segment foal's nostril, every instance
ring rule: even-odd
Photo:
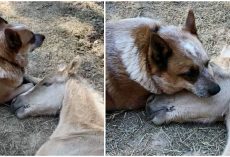
[[[219,85],[217,84],[215,84],[215,85],[208,89],[208,93],[211,95],[216,95],[218,92],[219,94],[219,92],[221,89]]]

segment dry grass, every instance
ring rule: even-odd
[[[151,122],[146,119],[144,111],[136,111],[128,112],[122,111],[122,112],[107,114],[106,135],[106,151],[107,155],[192,155],[196,154],[211,155],[220,155],[226,143],[226,130],[223,123],[209,125],[195,124],[173,124],[161,126],[154,126]],[[177,25],[183,25],[189,8],[193,9],[195,13],[198,31],[200,37],[208,53],[213,57],[218,54],[225,44],[230,44],[230,16],[229,12],[230,6],[230,2],[107,2],[106,5],[107,20],[114,20],[131,17],[143,16],[158,19],[165,23]]]
[[[103,33],[103,22],[104,17],[103,12],[103,2],[87,2],[83,3],[75,2],[1,2],[0,7],[0,16],[6,19],[10,22],[17,23],[22,23],[28,26],[35,32],[41,33],[45,35],[46,39],[42,47],[38,49],[29,55],[30,63],[28,69],[29,74],[36,77],[43,77],[47,74],[52,73],[60,62],[64,61],[68,64],[77,54],[85,58],[86,58],[82,65],[80,73],[92,83],[101,91],[103,91],[103,70],[104,66]],[[9,107],[2,105],[0,109],[0,155],[33,155],[36,151],[47,139],[51,134],[57,125],[58,119],[57,117],[46,117],[30,118],[23,120],[19,120],[9,111]]]

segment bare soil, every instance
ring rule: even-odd
[[[172,124],[160,126],[156,126],[147,119],[143,110],[137,111],[123,111],[107,114],[106,119],[106,154],[109,155],[200,155],[219,155],[221,154],[226,143],[227,133],[224,123],[206,124],[189,123],[185,124]],[[222,49],[226,44],[230,44],[230,16],[229,12],[230,8],[230,2],[106,2],[106,20],[116,20],[124,18],[135,17],[140,16],[149,17],[160,20],[167,24],[180,25],[184,25],[188,10],[188,9],[193,8],[196,18],[198,33],[208,53],[212,58],[219,54]]]
[[[84,58],[84,62],[81,67],[81,75],[89,80],[99,90],[103,93],[104,81],[104,34],[104,6],[103,2],[86,2],[82,3],[78,2],[0,2],[0,16],[13,23],[22,23],[26,25],[35,32],[44,34],[46,36],[46,40],[41,48],[37,49],[29,55],[30,62],[27,71],[27,73],[35,77],[43,77],[47,74],[49,74],[56,70],[58,64],[64,61],[68,64],[77,54]],[[58,122],[58,117],[39,117],[22,120],[17,119],[10,111],[9,106],[5,105],[0,105],[0,155],[34,155],[36,151],[48,138],[52,133]]]

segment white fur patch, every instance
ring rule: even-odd
[[[6,78],[8,74],[7,72],[0,67],[0,78]]]
[[[130,75],[130,79],[134,80],[142,86],[147,90],[153,93],[158,93],[157,89],[153,81],[147,74],[145,65],[144,64],[141,68],[140,62],[139,53],[136,46],[134,44],[134,40],[132,36],[131,38],[131,30],[139,25],[143,25],[143,21],[145,21],[144,25],[145,24],[153,25],[157,23],[156,22],[152,20],[145,18],[139,18],[140,21],[137,20],[139,19],[135,19],[136,23],[132,26],[126,26],[131,23],[129,23],[125,26],[123,27],[127,29],[117,31],[116,33],[115,40],[115,45],[118,50],[118,51],[122,52],[121,54],[122,62],[126,68],[126,72]],[[131,27],[130,29],[126,27]]]
[[[11,71],[7,71],[4,69],[0,67],[0,79],[10,79],[15,80],[17,77],[17,79],[20,78],[20,75],[16,73]]]
[[[185,41],[184,44],[183,44],[185,49],[193,56],[197,56],[196,52],[195,47],[193,44],[188,41]]]
[[[230,58],[230,45],[226,45],[221,52],[221,57],[228,58]]]
[[[174,26],[165,26],[160,28],[160,35],[161,37],[169,39],[173,41],[177,44],[178,44],[179,48],[184,51],[184,55],[188,56],[189,58],[193,59],[194,62],[205,61],[206,61],[209,59],[202,45],[198,39],[190,34],[190,36],[188,32],[186,36],[185,35],[186,32],[183,32],[181,28]],[[198,64],[200,64],[199,62]]]
[[[198,65],[203,63],[203,61],[207,61],[209,58],[201,43],[200,44],[199,40],[195,40],[189,39],[191,40],[187,40],[181,41],[180,45],[185,49],[185,54],[190,58],[192,58],[195,63],[198,63]]]
[[[24,29],[28,27],[22,24],[10,24],[12,25],[14,29]]]
[[[5,78],[14,78],[18,76],[14,74],[14,73],[6,71],[0,67],[0,78],[4,79]]]

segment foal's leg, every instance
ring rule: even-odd
[[[59,111],[61,107],[62,102],[65,89],[65,83],[54,83],[50,85],[46,87],[46,86],[41,84],[37,84],[35,87],[24,93],[20,95],[13,100],[11,104],[11,108],[12,112],[14,112],[18,118],[25,118],[29,116],[51,115],[55,115],[60,112]]]
[[[228,133],[227,145],[225,147],[224,151],[222,155],[227,156],[229,156],[230,154],[230,137],[229,133],[230,129],[230,114],[229,111],[227,115],[226,116],[226,120],[225,118],[226,122],[226,125]]]
[[[38,78],[28,75],[24,75],[23,80],[23,84],[27,83],[31,83],[35,85],[43,79]]]
[[[155,98],[151,98],[147,101],[146,110],[147,116],[150,117],[154,124],[160,125],[164,123],[177,122],[198,122],[207,123],[223,119],[224,114],[228,108],[229,107],[223,104],[213,104],[205,102],[200,101],[200,98],[198,102],[193,96],[187,95],[177,95],[175,96],[156,96]]]

